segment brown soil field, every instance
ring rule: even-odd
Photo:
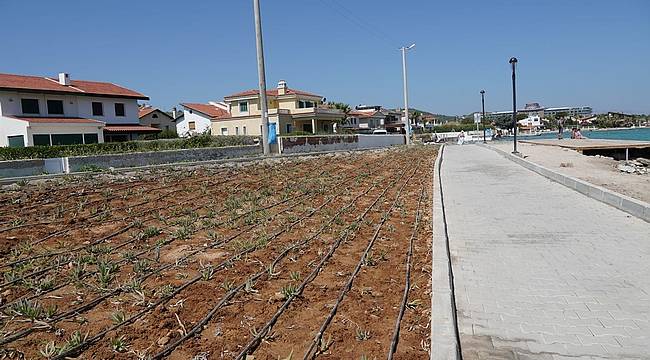
[[[433,166],[438,148],[418,146],[287,159],[270,159],[249,163],[171,167],[129,172],[86,174],[5,186],[0,190],[0,359],[316,359],[425,359],[429,357],[431,278],[431,207]]]

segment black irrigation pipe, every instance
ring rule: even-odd
[[[293,196],[262,208],[247,211],[233,219],[226,221],[222,221],[212,226],[217,227],[229,222],[228,221],[237,220],[252,213],[272,208],[292,200],[307,195],[304,193],[302,194]],[[20,281],[53,269],[57,267],[57,265],[52,265],[49,267],[27,275],[19,279],[15,279],[12,283],[7,283],[10,285],[18,281]],[[70,280],[69,282],[61,284],[47,291],[28,297],[28,301],[42,296],[50,292],[55,291],[72,283]],[[111,249],[111,252],[128,245],[134,242],[137,239],[132,239],[118,245]],[[153,248],[148,248],[137,253],[133,256],[138,257],[155,249]],[[18,298],[20,299],[15,299],[11,302],[0,306],[0,310],[1,310],[22,299],[25,297]],[[200,205],[191,210],[195,211],[206,206]],[[85,274],[83,278],[92,275],[97,272],[90,272]],[[165,246],[172,242],[174,240],[162,243],[161,246]],[[208,218],[204,215],[199,217],[197,220]],[[117,263],[120,264],[129,260],[123,259]],[[171,226],[167,226],[166,228],[171,228]],[[196,231],[204,229],[200,228]],[[69,250],[64,252],[71,252]]]
[[[54,324],[60,321],[87,311],[109,298],[117,295],[124,291],[124,288],[118,287],[107,293],[90,301],[82,306],[71,309],[47,321],[19,331],[7,337],[0,339],[0,346],[13,342],[30,334],[37,330],[49,328]],[[178,259],[176,263],[170,263],[162,266],[136,279],[138,281],[143,281],[152,276],[175,266],[193,256],[208,249],[212,249],[226,244],[238,237],[242,234],[261,224],[254,224],[243,230],[223,241],[216,241],[206,247],[195,250]],[[222,268],[232,260],[244,255],[253,250],[247,250],[239,253],[218,265],[215,269]],[[183,285],[171,294],[176,294],[186,287],[201,279],[200,275]],[[272,217],[286,211],[286,210],[270,216]],[[147,311],[153,310],[148,307]],[[289,201],[285,199],[283,202]],[[245,216],[246,214],[240,215]]]
[[[423,184],[418,202],[413,229],[409,242],[407,254],[405,285],[401,305],[395,324],[392,338],[387,358],[388,360],[392,360],[395,352],[396,352],[399,340],[401,322],[406,309],[411,283],[410,279],[413,253],[413,247],[414,239],[418,237],[417,234],[421,217],[420,208],[425,192],[424,184]]]
[[[132,323],[147,313],[152,311],[160,305],[165,303],[170,300],[182,291],[193,284],[203,279],[203,275],[200,274],[185,283],[168,295],[160,299],[145,309],[130,317],[122,323],[114,325],[102,331],[91,338],[61,354],[60,354],[50,360],[57,360],[62,359],[79,354],[79,352],[98,341],[109,332],[113,331],[118,328]],[[256,249],[245,249],[214,267],[215,271],[222,269],[233,262]],[[332,197],[317,208],[310,211],[307,214],[291,223],[290,227],[297,224],[312,216],[335,198],[333,195]],[[283,229],[270,237],[269,242],[283,233],[289,228],[283,225]],[[206,249],[200,249],[195,252],[201,252]],[[5,343],[0,339],[0,346]],[[168,264],[173,267],[176,264]]]
[[[270,331],[280,317],[295,298],[301,296],[306,286],[314,280],[318,275],[323,267],[332,256],[342,243],[350,239],[350,233],[347,232],[343,235],[338,237],[336,242],[330,248],[327,254],[323,256],[317,265],[303,282],[299,286],[295,294],[291,295],[276,312],[273,316],[258,333],[240,352],[236,359],[244,359],[247,355],[251,355],[257,348],[263,339]],[[370,211],[379,201],[393,184],[397,182],[403,177],[404,173],[402,171],[401,175],[382,191],[379,195],[351,224],[359,224],[367,215]],[[354,205],[357,199],[371,190],[374,186],[359,195],[349,204],[341,210],[341,213]],[[356,233],[351,236],[356,236]]]
[[[36,255],[16,260],[12,262],[0,265],[0,268],[12,266],[24,262],[34,260],[39,258],[55,256],[70,252],[71,250],[68,249],[63,251],[45,254]],[[89,244],[77,248],[72,251],[75,251],[89,247],[105,241],[131,229],[135,224],[131,223],[125,227],[121,228],[106,236]],[[114,219],[115,222],[129,220],[137,217],[145,213],[149,213],[158,211],[162,209],[170,208],[168,204],[164,204],[152,209],[146,209],[136,214],[119,219]],[[77,227],[60,230],[30,244],[32,246],[42,242],[53,236],[60,235],[72,230],[90,226],[88,225],[81,225]],[[151,202],[177,192],[179,190],[174,190],[172,191],[161,195],[156,199],[150,200],[116,209],[111,209],[106,211],[119,210],[123,208],[133,207]],[[197,199],[205,197],[203,193],[172,205],[171,208],[177,208]],[[209,186],[219,186],[233,180],[229,179],[210,183]],[[150,215],[141,221],[144,222],[155,219],[155,215]],[[247,181],[241,181],[235,186],[238,187]],[[200,181],[204,181],[203,177]],[[270,177],[268,175],[265,179]]]
[[[400,197],[401,193],[404,188],[417,172],[419,164],[416,166],[414,171],[399,189],[391,206],[382,217],[378,225],[365,250],[361,256],[355,268],[344,287],[342,289],[337,300],[329,314],[321,326],[318,332],[314,338],[309,348],[305,353],[303,357],[303,360],[315,358],[318,354],[318,351],[312,354],[312,352],[317,345],[322,341],[322,337],[325,331],[333,319],[337,312],[338,308],[349,291],[352,287],[354,280],[360,271],[368,254],[372,248],[379,234],[384,223],[388,220],[388,216],[395,207]]]
[[[6,338],[0,339],[0,346],[15,341],[28,335],[37,330],[51,327],[52,324],[88,310],[107,299],[118,294],[125,290],[122,288],[117,288],[109,293],[94,299],[89,303],[77,308],[68,311],[46,322],[41,322],[41,325],[24,329]],[[145,275],[137,280],[143,281],[152,276],[185,261],[192,256],[209,249],[218,247],[226,244],[250,230],[262,224],[262,222],[248,226],[238,233],[229,237],[227,240],[214,242],[206,248],[201,248],[187,254],[175,263],[165,265]],[[237,217],[238,219],[247,215],[250,213],[268,209],[289,201],[298,198],[308,194],[304,193],[286,199],[266,207],[249,211]],[[247,249],[233,256],[214,268],[219,269],[248,253],[256,249]],[[312,215],[321,209],[328,203],[332,201],[335,197],[333,196],[318,208],[311,211],[303,217],[293,222],[290,226],[296,225]],[[183,289],[201,279],[201,274],[186,283],[172,293],[168,300]],[[296,204],[292,204],[291,206],[266,218],[265,221],[292,209]],[[286,227],[270,237],[269,241],[277,237],[287,231],[288,227]],[[345,179],[336,184],[339,185],[345,182]],[[151,309],[144,309],[147,311],[153,310]],[[221,224],[228,222],[224,221]],[[170,243],[173,239],[167,242]]]

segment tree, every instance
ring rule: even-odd
[[[330,102],[332,101],[325,103],[331,108],[332,108],[340,110],[344,113],[341,119],[337,121],[338,124],[342,124],[346,122],[348,115],[351,110],[351,109],[350,105],[345,103],[339,102]]]

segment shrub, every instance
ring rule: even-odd
[[[220,136],[200,135],[194,137],[178,139],[165,139],[146,141],[117,142],[111,143],[70,145],[46,146],[41,146],[18,148],[0,148],[0,160],[38,159],[59,157],[80,156],[142,152],[152,152],[156,151],[214,147],[250,145],[255,144],[253,136]]]

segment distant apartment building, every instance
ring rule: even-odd
[[[140,125],[138,117],[138,100],[149,100],[147,96],[135,91],[107,82],[71,80],[69,74],[61,72],[57,78],[8,74],[0,74],[0,146],[9,146],[13,147],[100,143],[107,141],[123,141],[137,139],[140,135],[159,132],[159,129]]]
[[[518,109],[517,113],[527,114],[530,116],[538,116],[542,119],[549,116],[556,116],[559,114],[563,114],[566,116],[576,118],[587,117],[591,116],[593,111],[591,107],[587,106],[561,107],[543,107],[538,103],[535,102],[526,104],[523,109]],[[504,111],[500,111],[487,113],[486,116],[489,119],[502,116],[512,115],[512,110],[508,110]]]
[[[323,97],[309,92],[289,88],[286,82],[281,80],[275,90],[267,90],[268,121],[274,126],[277,135],[282,135],[294,132],[321,133],[333,133],[334,124],[343,120],[344,113],[340,110],[329,108],[323,104]],[[259,90],[248,90],[224,97],[224,102],[228,110],[228,115],[211,118],[213,135],[262,135],[262,126]]]

